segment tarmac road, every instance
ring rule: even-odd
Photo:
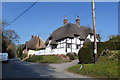
[[[87,76],[79,75],[75,75],[68,72],[69,73],[66,73],[63,71],[56,70],[55,66],[54,68],[52,64],[52,67],[51,64],[41,64],[28,62],[19,60],[20,59],[15,58],[10,60],[9,59],[9,63],[4,63],[2,66],[2,76],[3,80],[5,78],[88,78]]]

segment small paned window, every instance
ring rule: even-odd
[[[92,39],[92,34],[90,34],[90,38]]]
[[[76,45],[76,49],[79,49],[79,45]]]
[[[67,45],[68,48],[71,48],[71,44],[69,42]]]

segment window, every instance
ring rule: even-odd
[[[52,49],[58,48],[57,47],[57,45],[51,45]]]
[[[68,43],[67,46],[67,48],[71,48],[71,43]]]
[[[53,39],[51,36],[49,39],[49,43],[51,43]]]
[[[80,44],[79,46],[77,43],[76,48],[77,49],[79,49]]]
[[[90,34],[90,38],[92,39],[92,34]]]

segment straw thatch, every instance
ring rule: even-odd
[[[57,41],[68,37],[70,38],[74,38],[76,34],[78,36],[79,36],[80,39],[85,39],[88,35],[89,34],[93,34],[93,32],[91,28],[89,27],[80,26],[76,24],[68,23],[63,26],[55,30],[50,36],[45,43],[47,45],[48,44],[50,39],[52,38],[52,40],[51,44],[57,44],[56,40]]]
[[[32,37],[30,41],[26,42],[26,47],[29,49],[34,49],[45,48],[45,42],[38,36],[34,36],[36,37]]]

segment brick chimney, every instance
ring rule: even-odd
[[[66,24],[68,20],[67,21],[67,16],[65,16],[64,23],[65,24]]]
[[[31,38],[35,37],[33,36],[33,34]]]
[[[39,35],[36,35],[36,37],[39,37]]]
[[[80,26],[80,22],[79,15],[78,17],[77,15],[76,24]]]

